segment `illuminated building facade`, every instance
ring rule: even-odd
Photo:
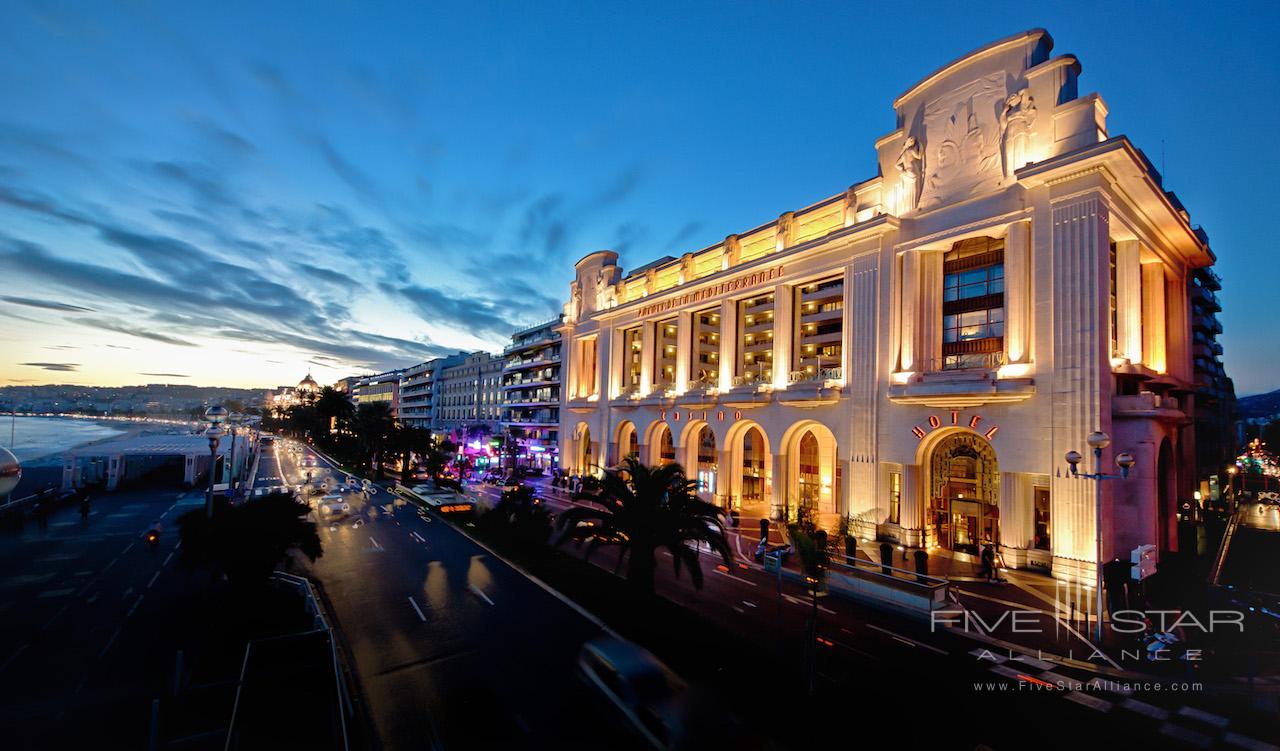
[[[517,331],[512,336],[512,342],[504,351],[505,364],[502,377],[503,401],[502,426],[509,436],[515,436],[516,458],[518,465],[548,469],[558,466],[561,374],[561,337],[558,329],[562,318],[558,318]]]
[[[1096,520],[1092,481],[1070,478],[1063,456],[1100,428],[1113,438],[1103,457],[1109,470],[1117,452],[1132,451],[1139,463],[1128,481],[1104,483],[1103,556],[1124,555],[1141,543],[1176,550],[1176,504],[1193,489],[1195,392],[1190,341],[1188,276],[1215,261],[1206,241],[1148,161],[1125,137],[1109,135],[1103,98],[1076,92],[1081,66],[1072,55],[1052,56],[1049,34],[1034,30],[992,43],[934,72],[896,98],[896,127],[875,143],[880,175],[714,245],[626,274],[611,251],[594,252],[578,261],[562,326],[564,367],[560,428],[561,464],[569,472],[592,472],[632,453],[648,464],[678,460],[708,499],[747,514],[780,517],[808,505],[826,526],[848,515],[862,536],[966,554],[995,542],[1009,566],[1046,569],[1063,580],[1092,579]]]

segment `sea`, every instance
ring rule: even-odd
[[[9,448],[24,465],[51,462],[68,449],[91,442],[122,435],[128,432],[117,423],[92,419],[49,417],[14,416],[0,414],[0,445]]]

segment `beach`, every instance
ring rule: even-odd
[[[171,424],[106,418],[95,419],[49,416],[19,416],[15,419],[9,416],[0,416],[0,445],[9,446],[11,434],[14,440],[12,450],[22,463],[22,477],[11,498],[15,500],[29,496],[42,488],[60,489],[62,481],[62,456],[66,451],[103,442],[150,434],[181,432],[181,427]]]

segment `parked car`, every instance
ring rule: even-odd
[[[586,682],[599,692],[637,734],[655,748],[668,748],[681,720],[687,684],[648,651],[628,641],[612,638],[601,638],[585,643],[579,652],[578,667]]]

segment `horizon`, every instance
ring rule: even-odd
[[[1280,89],[1262,52],[1278,18],[1268,6],[1238,6],[1210,18],[1106,6],[1114,24],[1100,30],[1078,8],[1044,11],[1009,4],[980,18],[948,7],[933,10],[908,55],[846,7],[752,8],[727,19],[712,6],[690,8],[674,28],[658,14],[555,5],[535,8],[316,9],[312,21],[281,36],[292,7],[145,10],[87,5],[57,9],[29,6],[0,35],[27,65],[0,75],[0,94],[25,106],[0,120],[0,137],[9,155],[0,173],[0,260],[18,281],[0,296],[0,316],[8,320],[0,383],[24,387],[52,373],[73,373],[88,386],[130,385],[151,375],[229,384],[292,383],[308,369],[323,381],[406,366],[460,349],[500,351],[514,329],[552,317],[567,299],[573,261],[601,247],[619,251],[626,269],[703,247],[876,175],[874,141],[894,128],[892,99],[941,66],[995,40],[1038,26],[1049,30],[1058,53],[1082,60],[1081,92],[1098,91],[1109,105],[1113,135],[1127,135],[1154,163],[1210,238],[1224,282],[1224,363],[1242,395],[1273,391],[1280,353],[1249,345],[1266,319],[1266,279],[1280,278],[1280,259],[1256,252],[1268,238],[1264,196],[1239,186],[1264,183],[1280,160],[1236,123],[1280,120]],[[785,54],[742,55],[760,34],[772,35]],[[1181,65],[1188,34],[1207,65]],[[660,30],[668,40],[661,50],[648,42]],[[1123,44],[1136,33],[1149,44]]]

